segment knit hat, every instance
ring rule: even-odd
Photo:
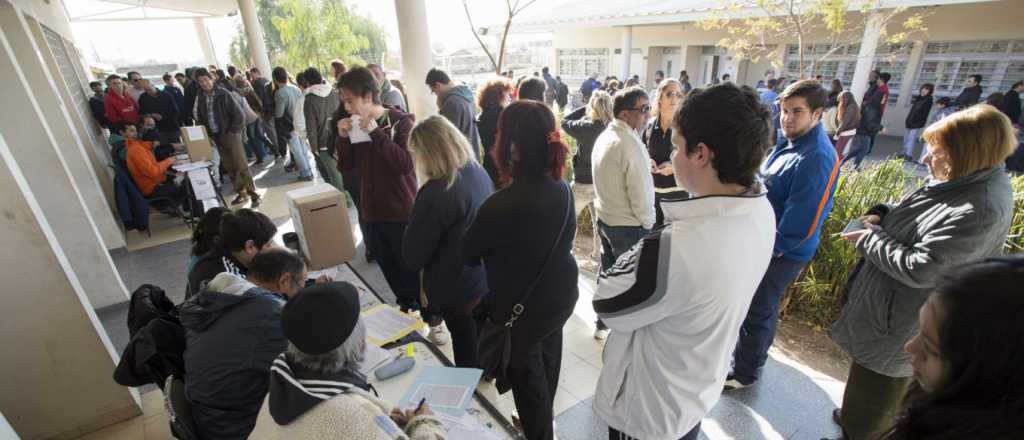
[[[347,282],[332,282],[313,285],[302,289],[288,301],[282,312],[281,323],[284,336],[297,348],[306,354],[317,355],[325,353],[340,346],[351,334],[359,319],[360,307],[357,289]]]

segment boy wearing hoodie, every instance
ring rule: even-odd
[[[473,91],[465,84],[454,84],[446,73],[438,69],[432,69],[427,73],[426,84],[433,94],[438,97],[439,112],[459,129],[470,143],[473,150],[475,159],[479,162],[480,139],[476,125],[475,106],[474,101],[475,97]]]
[[[326,181],[340,191],[344,191],[341,173],[337,171],[337,164],[330,146],[331,131],[335,129],[330,123],[331,117],[341,104],[340,96],[334,88],[324,82],[322,75],[316,68],[311,67],[302,73],[305,81],[309,84],[304,91],[303,111],[306,136],[321,175]]]
[[[186,396],[192,405],[193,416],[200,439],[246,439],[252,431],[269,384],[270,370],[273,359],[288,346],[281,328],[281,311],[288,298],[295,295],[303,285],[307,274],[304,262],[297,254],[285,249],[271,249],[252,257],[247,280],[236,273],[223,272],[202,285],[198,293],[179,306],[180,319],[185,331],[184,363],[188,375],[185,387]]]

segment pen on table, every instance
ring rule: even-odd
[[[426,397],[423,397],[419,403],[415,411],[413,412],[418,412],[422,408],[426,401]]]

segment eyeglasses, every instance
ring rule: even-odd
[[[646,113],[651,111],[651,107],[650,105],[646,105],[640,108],[635,108],[625,109],[628,111],[638,111]]]

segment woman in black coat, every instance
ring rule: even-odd
[[[905,121],[906,132],[905,130],[903,152],[899,157],[909,161],[914,161],[916,148],[916,144],[927,122],[933,101],[932,94],[934,90],[934,85],[930,83],[926,83],[921,88],[918,95],[913,97],[910,111],[909,111]]]
[[[592,184],[591,155],[594,143],[606,126],[614,119],[611,94],[601,91],[594,91],[587,105],[576,110],[563,117],[560,127],[577,141],[577,151],[573,158],[573,170],[575,183]]]
[[[417,124],[410,136],[410,148],[420,176],[427,180],[418,191],[402,243],[403,259],[410,270],[423,270],[423,288],[427,298],[427,308],[446,322],[451,334],[456,367],[476,368],[479,362],[477,351],[477,325],[473,311],[487,292],[486,274],[482,266],[466,267],[463,255],[463,236],[475,217],[479,208],[494,190],[487,172],[473,159],[472,148],[464,136],[455,126],[442,116],[432,116]],[[432,322],[430,338],[436,343],[445,343],[440,322]]]
[[[572,208],[572,193],[561,178],[568,149],[560,139],[553,114],[542,102],[516,101],[503,111],[498,122],[502,136],[496,148],[495,158],[506,187],[485,200],[465,237],[465,258],[469,265],[485,264],[490,290],[486,306],[488,317],[493,323],[506,323],[534,280],[538,280],[536,287],[522,304],[522,313],[511,329],[511,354],[507,372],[508,383],[498,382],[499,391],[503,391],[511,387],[525,436],[531,440],[552,440],[553,401],[558,385],[562,347],[562,328],[571,315],[578,297],[578,267],[571,253],[577,221]]]
[[[511,102],[512,86],[511,82],[504,78],[497,78],[488,81],[480,88],[477,98],[477,104],[481,110],[477,120],[477,127],[484,151],[482,157],[483,166],[496,187],[499,182],[500,176],[492,154],[493,148],[496,142],[499,116],[503,108]]]

